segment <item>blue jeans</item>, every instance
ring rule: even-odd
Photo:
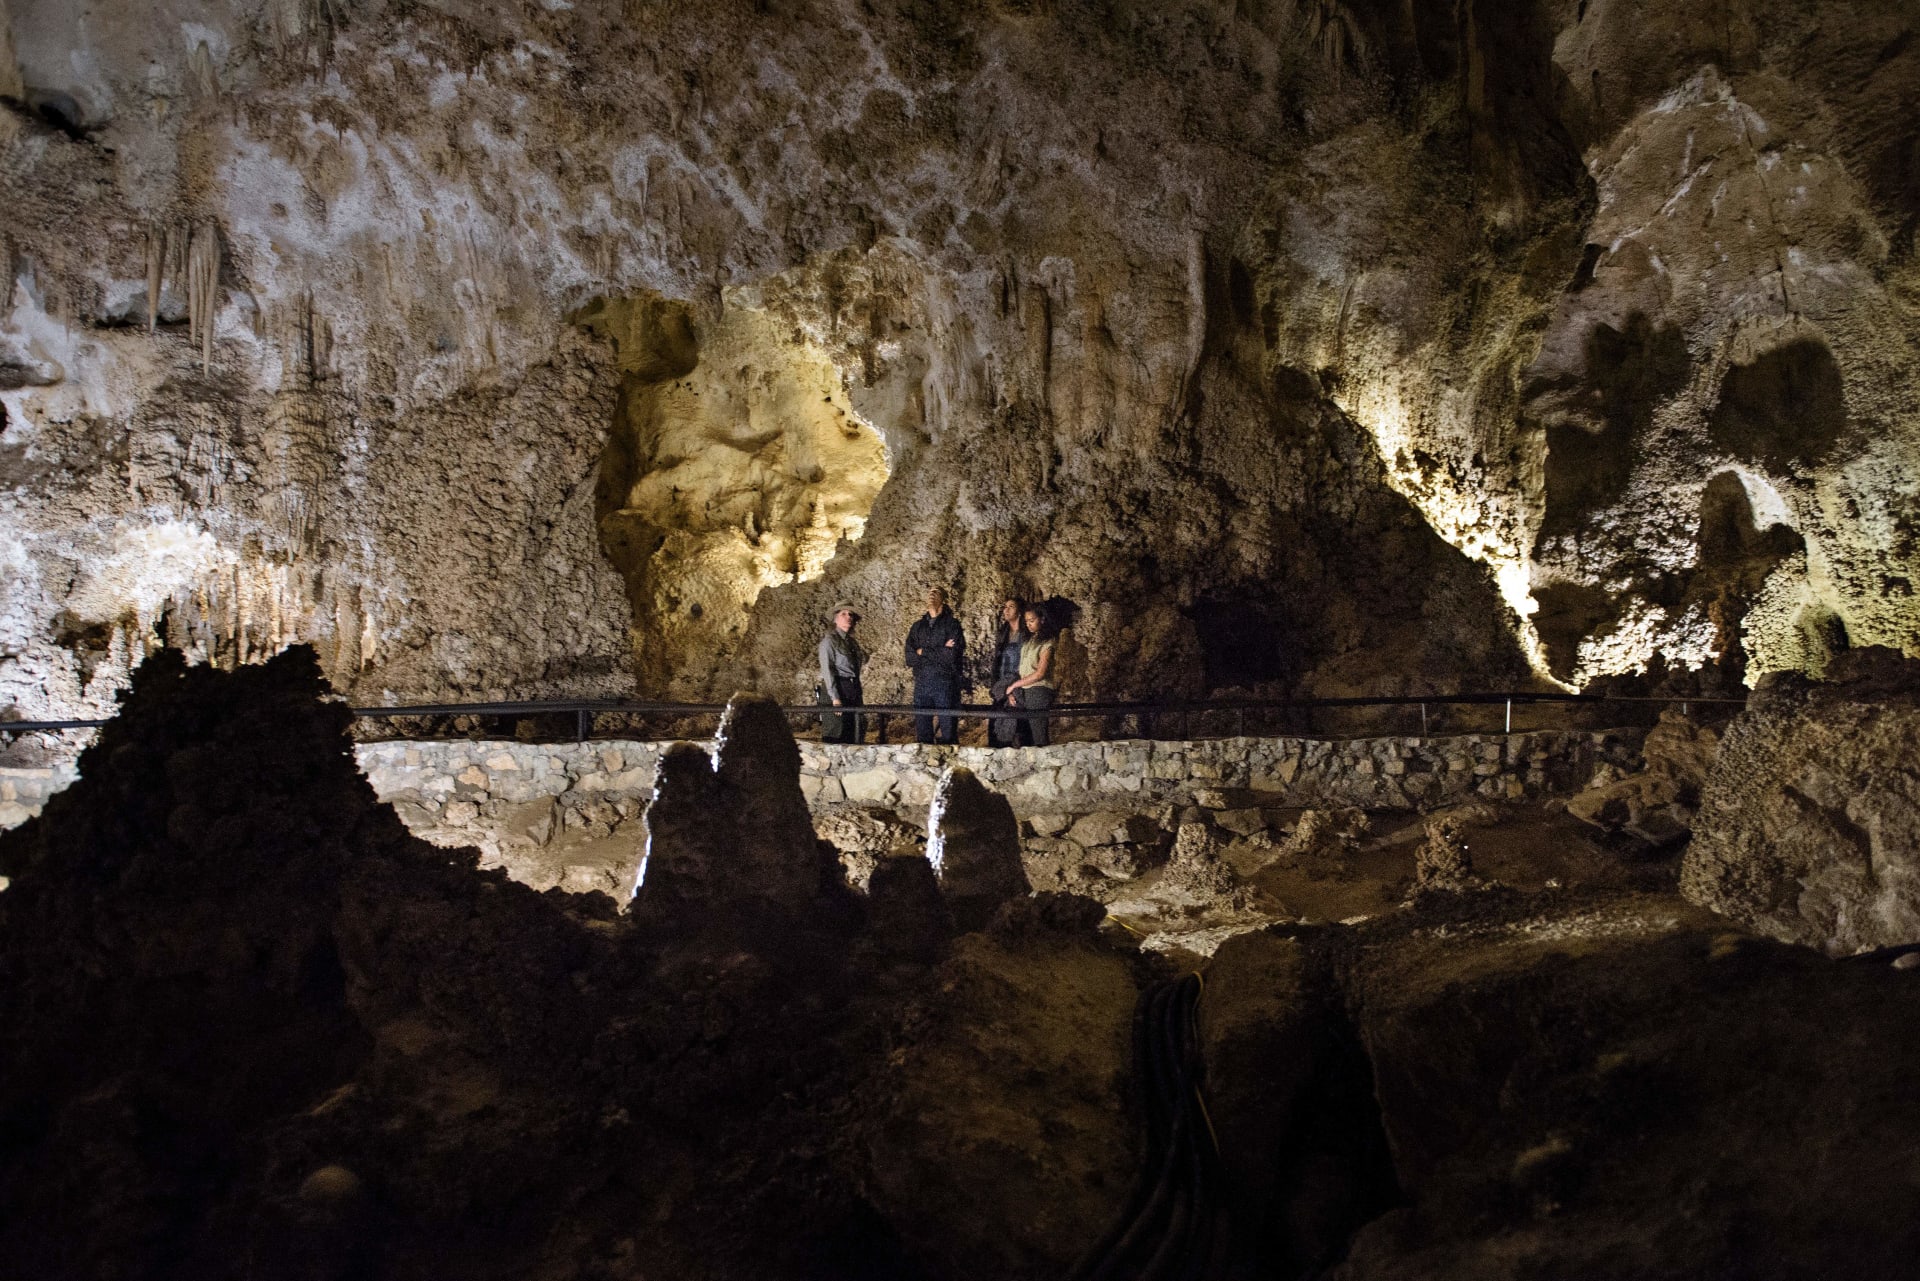
[[[912,704],[917,708],[958,707],[961,694],[958,682],[933,685],[916,682]],[[915,716],[916,740],[921,743],[955,743],[957,738],[957,722],[953,716]]]

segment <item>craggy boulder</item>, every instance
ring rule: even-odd
[[[1329,1275],[1342,1281],[1518,1281],[1522,1278],[1602,1277],[1617,1281],[1709,1276],[1769,1281],[1819,1277],[1910,1278],[1920,1242],[1920,1188],[1913,1154],[1920,1137],[1920,1094],[1913,1090],[1911,1064],[1920,1044],[1911,1015],[1920,980],[1889,965],[1829,960],[1802,949],[1716,930],[1714,917],[1659,895],[1582,903],[1484,895],[1435,899],[1439,911],[1406,913],[1355,932],[1342,971],[1347,1005],[1370,1065],[1402,1203],[1360,1229],[1345,1260]],[[1558,928],[1541,930],[1539,912],[1562,903]]]
[[[953,924],[934,871],[926,858],[913,855],[883,857],[874,865],[868,881],[868,927],[880,956],[927,963],[937,960],[953,932]]]
[[[1240,935],[1221,945],[1207,969],[1198,1014],[1209,1114],[1218,1139],[1225,1185],[1243,1251],[1250,1257],[1285,1264],[1289,1275],[1323,1265],[1337,1256],[1354,1229],[1393,1202],[1395,1190],[1368,1069],[1331,980],[1324,950],[1313,946],[1325,931],[1294,932],[1274,929]]]
[[[1834,683],[1818,683],[1788,673],[1763,680],[1744,713],[1730,725],[1703,795],[1702,808],[1682,869],[1681,888],[1688,898],[1771,936],[1841,954],[1920,940],[1920,663],[1881,650],[1857,652],[1836,666]]]

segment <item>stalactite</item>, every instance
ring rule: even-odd
[[[165,231],[155,224],[149,228],[146,243],[147,319],[147,328],[150,335],[156,332],[165,262]]]
[[[214,320],[218,300],[221,257],[218,228],[212,223],[203,223],[192,232],[188,256],[188,279],[189,311],[192,334],[201,344],[203,360],[203,373],[210,373]]]
[[[195,46],[189,59],[189,72],[188,81],[193,96],[198,100],[211,100],[217,97],[220,91],[217,71],[210,48],[205,41],[199,41]]]
[[[324,315],[316,309],[311,291],[306,296],[300,339],[304,347],[304,355],[310,385],[324,381],[330,372],[332,339],[330,324]]]
[[[25,97],[25,88],[19,67],[11,29],[11,21],[7,0],[0,0],[0,97],[19,100]]]

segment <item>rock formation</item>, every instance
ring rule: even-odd
[[[0,0],[0,720],[113,713],[72,783],[49,741],[10,745],[1,790],[0,969],[0,1269],[7,1277],[700,1279],[1058,1277],[1115,1216],[1140,1156],[1128,1029],[1140,990],[1204,969],[1200,1014],[1238,1275],[1906,1277],[1920,1243],[1911,1075],[1920,622],[1920,15],[1911,1],[1337,0]],[[1719,743],[1669,720],[1646,739],[1593,725],[1467,739],[1329,717],[1347,742],[1236,738],[803,757],[777,705],[808,696],[825,608],[846,599],[862,613],[870,702],[905,696],[901,639],[929,584],[951,590],[985,686],[986,640],[1008,595],[1047,601],[1067,700],[1562,688],[1756,694]],[[400,815],[354,769],[346,704],[636,695],[707,702],[738,689],[714,746],[464,744],[439,772],[372,751]],[[536,890],[459,845],[485,822],[492,861],[526,858]],[[897,815],[933,802],[924,850]]]
[[[1831,684],[1785,674],[1762,681],[1745,710],[1729,727],[1703,792],[1699,817],[1682,866],[1681,888],[1688,897],[1767,935],[1840,954],[1920,941],[1920,746],[1920,666],[1886,650],[1861,650],[1836,663]]]
[[[1693,724],[1681,711],[1668,709],[1642,742],[1643,769],[1635,774],[1590,787],[1569,801],[1569,812],[1605,831],[1626,833],[1654,848],[1685,839],[1692,828],[1700,802],[1700,795],[1717,753],[1719,734],[1712,728]]]
[[[1890,0],[1740,0],[1712,15],[1593,0],[1502,7],[1187,0],[1171,6],[738,0],[698,10],[646,0],[618,4],[116,3],[86,21],[55,0],[11,0],[0,54],[0,190],[11,213],[0,337],[0,698],[23,715],[99,711],[161,639],[229,664],[309,641],[332,680],[356,699],[803,690],[823,607],[857,599],[875,639],[901,634],[927,581],[955,586],[968,628],[984,637],[1005,593],[1065,597],[1080,610],[1062,661],[1070,693],[1113,697],[1243,688],[1322,694],[1596,678],[1693,666],[1816,672],[1850,644],[1920,648],[1912,583],[1919,201],[1914,14]],[[893,645],[876,643],[870,697],[905,688]]]
[[[761,920],[806,918],[845,890],[845,880],[831,846],[819,840],[798,783],[799,754],[779,708],[766,699],[740,693],[730,701],[710,753],[690,744],[675,744],[662,756],[647,819],[646,849],[635,874],[634,908],[658,922],[686,923],[743,914]]]
[[[962,930],[983,928],[1001,905],[1027,894],[1031,889],[1023,866],[1019,828],[1007,799],[987,789],[970,769],[956,765],[942,777],[929,810],[927,856],[939,876],[942,892]]]
[[[1837,965],[1805,950],[1720,932],[1713,917],[1634,898],[1556,904],[1557,919],[1588,919],[1573,949],[1518,902],[1495,910],[1465,903],[1420,920],[1381,920],[1341,972],[1345,1005],[1330,1012],[1336,1029],[1350,1025],[1364,1051],[1401,1205],[1361,1228],[1333,1277],[1435,1279],[1587,1274],[1631,1279],[1716,1274],[1776,1278],[1819,1274],[1832,1240],[1849,1238],[1847,1269],[1861,1276],[1896,1278],[1910,1267],[1915,1189],[1897,1178],[1884,1139],[1920,1122],[1897,1060],[1909,1032],[1864,1053],[1858,1037],[1913,997],[1908,977],[1885,966]],[[1804,1159],[1809,1141],[1830,1155],[1816,1164]]]
[[[933,973],[922,925],[878,909],[872,934],[815,885],[810,913],[795,912],[793,868],[820,868],[814,833],[751,822],[799,798],[797,776],[758,773],[769,762],[798,765],[780,719],[749,699],[735,705],[717,770],[707,754],[669,754],[652,851],[706,893],[647,901],[623,917],[609,896],[538,893],[476,866],[477,854],[415,841],[352,765],[345,708],[327,698],[314,654],[302,646],[232,674],[185,665],[169,650],[142,667],[121,714],[82,760],[82,779],[0,844],[0,1017],[9,1031],[0,1049],[0,1272],[10,1276],[287,1277],[501,1275],[887,1277],[926,1275],[859,1191],[868,1159],[848,1135],[848,1097],[879,1096],[877,1078],[922,1079],[876,1057],[904,999]],[[746,816],[718,867],[674,815],[715,793]],[[1088,961],[1120,986],[1105,1033],[1122,1044],[1131,985],[1124,960]],[[945,909],[925,860],[915,860],[942,933]],[[768,875],[774,896],[753,895],[747,873]],[[1035,969],[1020,980],[1041,993],[1052,981]],[[928,1154],[895,1155],[895,1173]],[[1083,918],[1071,946],[1090,948]],[[749,916],[760,930],[722,929]]]
[[[1425,838],[1416,855],[1416,889],[1421,890],[1457,891],[1472,888],[1476,882],[1469,845],[1466,839],[1466,823],[1457,815],[1443,813],[1425,823]]]
[[[353,767],[343,706],[327,698],[315,655],[298,648],[231,674],[156,655],[66,790],[0,845],[0,1110],[0,1273],[27,1276],[426,1278],[481,1272],[510,1278],[1039,1278],[1063,1275],[1124,1205],[1141,1156],[1135,1124],[1148,1096],[1128,1045],[1137,994],[1200,965],[1204,1097],[1219,1150],[1229,1272],[1366,1278],[1592,1274],[1900,1277],[1910,1270],[1920,1194],[1904,1173],[1920,1124],[1909,1076],[1913,968],[1906,954],[1838,960],[1739,933],[1672,893],[1671,870],[1600,858],[1576,884],[1513,875],[1515,819],[1477,829],[1504,886],[1402,899],[1411,875],[1379,872],[1384,842],[1359,845],[1328,901],[1373,901],[1348,927],[1231,922],[1215,955],[1153,950],[1084,897],[1044,892],[1003,901],[987,929],[956,935],[931,863],[905,851],[881,859],[859,904],[803,816],[792,741],[766,702],[737,699],[717,754],[677,747],[663,758],[649,837],[661,874],[625,914],[609,895],[538,892],[411,836]],[[1844,719],[1858,731],[1864,692],[1895,717],[1909,674],[1893,659],[1878,676],[1824,690],[1771,680],[1753,717],[1732,727],[1719,769]],[[1188,822],[1163,880],[1179,884],[1176,917],[1240,896],[1208,825]]]

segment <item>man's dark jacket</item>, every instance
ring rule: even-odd
[[[915,673],[915,689],[939,690],[957,687],[961,682],[965,644],[962,628],[952,611],[945,608],[938,617],[921,616],[911,627],[905,645],[905,662]],[[949,640],[955,642],[951,648],[946,645]]]

